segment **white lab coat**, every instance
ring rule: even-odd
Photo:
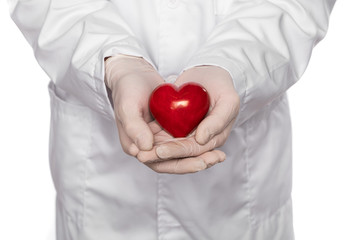
[[[11,16],[33,48],[39,63],[51,79],[48,86],[51,99],[50,158],[51,173],[56,190],[57,240],[125,240],[289,240],[294,239],[292,219],[291,184],[292,165],[290,116],[286,90],[298,80],[306,69],[313,47],[324,37],[328,26],[328,19],[335,0],[154,0],[111,0],[21,0],[10,2]],[[112,107],[104,81],[104,58],[118,53],[141,56],[151,63],[166,80],[173,79],[184,70],[197,65],[217,65],[229,71],[241,100],[240,112],[230,136],[222,149],[227,155],[227,160],[209,169],[193,174],[180,175],[158,174],[122,151],[119,141]]]

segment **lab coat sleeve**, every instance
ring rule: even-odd
[[[306,68],[314,46],[325,36],[328,26],[329,16],[336,0],[234,0],[232,1],[219,1],[224,4],[219,8],[217,14],[220,19],[205,42],[192,57],[183,70],[199,65],[215,65],[226,69],[232,77],[235,88],[240,97],[240,112],[233,127],[241,125],[258,111],[281,95],[301,77]]]
[[[154,66],[142,44],[136,37],[121,15],[113,2],[106,0],[15,0],[10,2],[10,13],[12,18],[34,50],[35,56],[41,66],[58,87],[68,92],[87,106],[109,118],[113,118],[110,112],[111,106],[104,80],[104,57],[113,56],[119,53],[143,57]]]

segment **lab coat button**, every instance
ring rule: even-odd
[[[179,3],[179,0],[168,0],[168,7],[174,9],[175,7],[176,9]]]
[[[167,77],[166,82],[169,83],[175,83],[176,80],[178,76],[176,75],[171,75]]]

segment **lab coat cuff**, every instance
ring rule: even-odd
[[[239,125],[240,120],[241,118],[241,114],[243,107],[242,107],[245,101],[246,91],[246,79],[244,70],[237,64],[233,61],[229,59],[222,57],[210,56],[208,57],[198,57],[194,58],[188,62],[187,66],[182,70],[180,74],[184,71],[191,68],[196,66],[207,65],[211,65],[220,67],[226,70],[230,75],[232,79],[234,87],[240,98],[240,110],[236,120],[233,126],[233,128],[234,128]]]
[[[118,43],[106,47],[101,51],[97,60],[94,65],[94,69],[92,75],[95,81],[96,101],[97,106],[96,106],[103,116],[110,120],[115,121],[114,109],[113,109],[110,98],[108,95],[107,87],[104,80],[105,78],[105,69],[104,58],[114,56],[120,54],[132,55],[133,56],[142,57],[148,62],[157,70],[155,66],[149,57],[147,53],[138,47],[134,47],[138,44],[132,44],[128,41],[126,41],[126,44],[121,45]]]

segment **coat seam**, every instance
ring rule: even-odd
[[[246,167],[247,183],[247,195],[249,199],[248,204],[249,211],[249,215],[248,218],[252,228],[255,229],[262,225],[265,222],[274,217],[281,212],[281,209],[288,204],[288,203],[291,198],[291,196],[284,201],[278,208],[271,212],[269,212],[261,217],[257,216],[255,216],[254,205],[254,199],[252,194],[251,179],[250,163],[249,158],[248,130],[248,126],[250,125],[250,121],[246,121],[245,123],[244,121],[245,127],[245,141],[246,145],[244,158],[245,160]],[[280,104],[284,99],[284,94],[282,94],[271,102],[258,111],[255,115],[250,118],[250,119],[254,117],[259,113],[261,113],[268,110],[274,111],[276,106]]]
[[[70,221],[74,224],[78,226],[78,224],[67,210],[65,206],[65,204],[59,195],[57,193],[56,200],[61,208],[63,209],[64,213]]]
[[[160,196],[160,181],[161,181],[159,173],[156,173],[156,232],[157,236],[156,239],[159,240],[160,238],[161,233],[160,224],[160,217],[161,219],[160,212],[161,201]],[[157,23],[158,21],[157,28],[157,70],[160,71],[161,67],[161,42],[161,34],[160,27],[161,29],[161,24],[162,10],[161,12],[162,5],[162,1],[159,1],[159,7],[158,5],[159,10],[157,16],[158,16]]]
[[[162,38],[164,39],[165,36],[163,35],[161,30],[162,24],[162,13],[163,3],[161,0],[160,3],[159,8],[160,8],[158,17],[157,38],[158,43],[157,46],[157,68],[160,73],[164,70],[164,62],[162,61],[162,57],[161,57],[164,52],[163,53],[164,48],[162,48]]]
[[[253,209],[252,190],[250,184],[250,171],[248,155],[249,155],[248,134],[248,128],[249,122],[245,122],[245,142],[246,144],[244,158],[246,169],[247,185],[246,183],[248,201],[247,205],[249,210],[247,215],[250,226],[255,226],[256,223],[254,218],[253,215]]]
[[[90,113],[89,123],[90,133],[88,137],[88,148],[84,157],[83,166],[83,175],[84,173],[83,180],[83,190],[82,194],[83,198],[83,203],[81,221],[81,225],[83,228],[86,224],[85,223],[85,214],[87,207],[86,201],[87,189],[87,182],[88,176],[87,165],[90,159],[90,155],[91,151],[93,135],[92,136],[94,124],[94,114],[92,113]]]
[[[281,206],[271,213],[269,213],[265,216],[264,217],[261,222],[262,223],[268,221],[273,218],[277,215],[283,210],[281,209],[284,209],[291,200],[291,197],[290,197],[286,199],[282,205],[281,203]],[[259,225],[261,225],[260,223]]]
[[[163,233],[161,229],[161,223],[160,225],[161,219],[161,211],[162,201],[161,196],[162,180],[159,173],[157,173],[157,239],[160,240],[163,235]]]

